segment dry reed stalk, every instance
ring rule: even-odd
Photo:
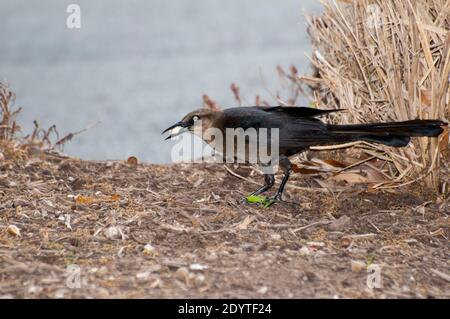
[[[321,17],[308,17],[310,35],[312,39],[314,51],[311,61],[317,70],[316,75],[297,77],[298,81],[312,88],[312,96],[318,108],[343,108],[349,111],[335,115],[332,120],[338,123],[363,123],[385,121],[401,121],[418,118],[450,120],[449,92],[450,60],[450,0],[398,0],[394,1],[376,0],[364,0],[340,2],[330,0],[322,2],[326,10]],[[427,186],[436,188],[439,183],[439,168],[441,164],[448,165],[448,159],[444,158],[444,150],[448,148],[448,137],[442,136],[438,138],[422,138],[414,140],[408,147],[396,149],[377,145],[370,145],[371,154],[387,161],[394,183],[401,183],[425,178]]]
[[[21,138],[17,133],[20,131],[20,126],[16,123],[15,118],[22,109],[23,108],[17,108],[13,110],[13,106],[15,99],[15,93],[10,90],[8,86],[1,82],[0,83],[0,148],[7,152],[13,158],[22,157],[24,149],[26,149],[31,146],[42,151],[54,151],[56,147],[61,149],[68,142],[76,136],[90,129],[98,124],[99,122],[92,124],[86,128],[76,132],[68,134],[61,138],[60,137],[55,125],[53,125],[47,129],[44,129],[40,127],[37,121],[34,121],[34,129],[32,133]]]
[[[15,118],[21,110],[21,107],[13,111],[12,109],[12,105],[15,99],[15,94],[4,84],[0,82],[0,140],[9,141],[11,140],[16,132],[20,130],[20,128],[15,121]]]

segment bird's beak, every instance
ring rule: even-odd
[[[163,134],[169,131],[171,131],[170,132],[169,136],[164,140],[167,140],[173,138],[183,133],[188,131],[188,125],[185,123],[180,121],[180,122],[177,123],[164,130],[162,133]]]

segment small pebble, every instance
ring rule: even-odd
[[[21,235],[20,230],[17,226],[13,225],[9,225],[7,229],[7,232],[12,235],[14,236],[18,236],[20,237]]]
[[[353,261],[355,260],[351,261],[351,270],[354,272],[360,272],[366,270],[367,267],[365,262],[359,261]]]
[[[202,271],[203,270],[207,269],[208,267],[209,266],[200,264],[196,263],[193,263],[195,264],[191,264],[189,268],[192,270]]]
[[[104,232],[105,237],[112,240],[115,239],[117,239],[121,237],[121,233],[119,228],[114,226],[109,226],[111,227],[106,228]]]
[[[303,246],[299,251],[300,255],[305,256],[310,254],[311,253],[310,250],[307,246]]]
[[[268,287],[264,286],[262,286],[257,292],[260,294],[266,294],[268,290]]]
[[[189,278],[189,270],[185,267],[179,267],[175,273],[176,278],[186,283],[188,283],[187,282]]]

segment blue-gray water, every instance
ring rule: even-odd
[[[186,113],[202,105],[202,96],[205,92],[223,106],[237,106],[229,87],[233,81],[238,84],[245,99],[251,104],[256,93],[271,101],[267,88],[274,93],[280,86],[275,68],[278,63],[286,68],[294,64],[304,73],[310,66],[306,54],[310,54],[310,44],[303,12],[320,12],[320,5],[317,0],[150,0],[115,0],[51,1],[1,0],[0,5],[0,80],[6,80],[17,94],[17,105],[25,107],[19,119],[24,132],[30,132],[34,118],[43,126],[56,125],[62,134],[79,130],[98,120],[103,123],[77,137],[64,148],[65,153],[87,159],[124,159],[131,155],[148,162],[169,162],[172,142],[164,142],[160,134],[163,129],[177,121]],[[66,24],[66,8],[71,2],[81,6],[81,29],[67,29]],[[261,73],[266,83],[261,80]]]

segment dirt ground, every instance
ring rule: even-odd
[[[52,157],[44,160],[0,161],[0,297],[7,298],[245,298],[411,298],[450,298],[449,219],[450,199],[422,191],[419,184],[390,191],[368,191],[365,185],[341,185],[330,191],[317,181],[327,178],[294,175],[286,194],[287,201],[264,209],[256,204],[242,204],[239,200],[257,187],[248,180],[260,182],[261,178],[248,167],[221,166],[213,164],[133,165],[122,162],[92,162],[66,158]],[[375,270],[373,290],[367,284],[367,266]],[[246,179],[232,175],[230,171]]]

